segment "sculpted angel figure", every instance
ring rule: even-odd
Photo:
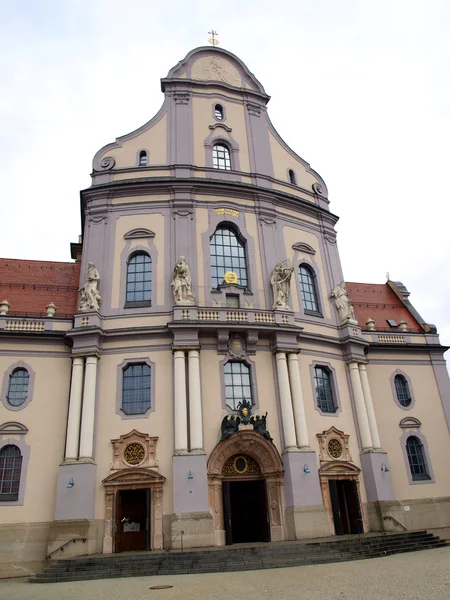
[[[273,306],[273,310],[278,309],[289,309],[290,281],[294,268],[283,267],[283,263],[279,261],[273,270],[271,275],[270,282],[272,286],[274,301]]]
[[[190,270],[184,256],[180,256],[174,266],[171,285],[173,289],[173,293],[175,304],[194,304],[194,297],[192,291],[192,283]]]
[[[241,421],[239,417],[230,416],[232,417],[225,416],[222,421],[221,426],[221,437],[220,441],[225,441],[233,435],[239,431],[239,425]]]
[[[352,305],[350,300],[346,288],[344,280],[340,285],[336,286],[332,291],[331,296],[334,299],[336,308],[338,312],[341,323],[344,323],[350,320],[357,322],[356,316]]]
[[[83,312],[89,311],[98,310],[100,306],[101,296],[97,289],[100,279],[99,273],[93,262],[89,262],[87,270],[86,277],[84,284],[80,289],[80,297],[79,310]]]

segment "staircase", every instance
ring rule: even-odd
[[[345,539],[308,542],[283,542],[264,545],[260,544],[252,546],[234,546],[222,548],[168,552],[154,552],[77,557],[79,558],[52,561],[46,569],[28,580],[33,583],[63,582],[96,579],[139,576],[236,571],[265,569],[345,561],[386,556],[399,553],[447,546],[449,543],[425,531],[360,536],[349,537]]]

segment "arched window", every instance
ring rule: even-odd
[[[406,447],[409,465],[413,481],[426,480],[431,479],[431,478],[428,472],[423,446],[419,438],[415,436],[408,436],[406,443]]]
[[[16,368],[11,374],[8,389],[7,400],[10,405],[16,407],[21,406],[25,401],[28,395],[29,375],[27,370],[23,368]]]
[[[397,374],[394,379],[395,386],[397,398],[399,402],[402,406],[406,407],[410,406],[412,400],[407,380],[403,375]]]
[[[289,180],[291,184],[296,185],[296,177],[294,171],[291,169],[290,168],[288,172],[289,176]]]
[[[139,153],[139,166],[147,166],[148,162],[147,158],[147,153],[145,150],[141,150]]]
[[[315,280],[315,273],[309,266],[302,264],[299,270],[301,293],[301,295],[305,312],[310,311],[316,313],[320,313]]]
[[[233,410],[237,410],[237,405],[245,399],[253,405],[253,399],[251,385],[250,367],[243,362],[231,361],[225,364],[224,369],[225,395],[227,405]]]
[[[146,253],[140,252],[131,256],[128,262],[127,267],[126,294],[126,303],[151,302],[152,282],[152,264],[151,257]]]
[[[122,409],[124,413],[128,415],[143,414],[150,408],[151,402],[151,370],[150,365],[145,364],[129,364],[123,371],[122,402]]]
[[[218,104],[216,104],[214,108],[214,115],[216,119],[220,121],[223,120],[224,116],[224,113],[222,105]]]
[[[223,144],[215,144],[213,147],[213,167],[216,169],[231,170],[231,165],[229,148]]]
[[[332,376],[328,368],[319,366],[314,367],[314,380],[317,406],[323,413],[334,413],[337,411],[337,407],[333,392],[331,377]]]
[[[5,445],[0,451],[0,501],[14,501],[18,500],[22,461],[22,456],[19,448],[14,445]]]
[[[248,283],[247,268],[245,246],[240,242],[236,233],[232,228],[226,225],[220,225],[210,239],[211,273],[212,287],[216,288],[224,282],[225,273],[231,271],[237,275],[237,279],[236,284],[248,288]]]

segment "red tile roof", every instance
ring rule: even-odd
[[[66,318],[71,318],[75,313],[77,306],[80,267],[80,263],[73,263],[9,259],[0,259],[0,300],[7,299],[10,305],[8,316],[46,316],[46,305],[53,301],[57,308],[55,317]]]
[[[363,329],[367,329],[366,322],[371,317],[375,322],[375,329],[378,331],[399,331],[399,328],[391,328],[387,322],[387,319],[391,319],[398,323],[403,320],[407,322],[407,331],[416,332],[423,332],[424,330],[387,283],[383,284],[371,284],[346,282],[346,288],[353,305],[358,322]]]

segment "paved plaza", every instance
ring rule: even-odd
[[[81,598],[87,600],[317,600],[437,600],[450,599],[450,546],[445,548],[402,554],[389,557],[349,562],[256,571],[194,575],[153,576],[51,584],[29,584],[25,578],[0,580],[0,600],[69,600]],[[172,589],[150,590],[152,585],[172,584]]]

